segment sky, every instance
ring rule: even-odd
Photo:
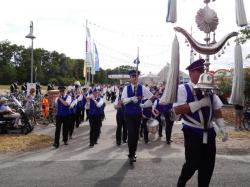
[[[96,44],[99,55],[100,67],[104,69],[110,68],[114,68],[121,65],[129,65],[134,66],[133,61],[137,56],[137,52],[138,46],[140,60],[139,69],[144,74],[151,72],[155,74],[159,72],[171,59],[171,48],[174,37],[176,33],[180,44],[180,69],[184,72],[189,63],[190,53],[190,47],[186,45],[184,35],[174,32],[173,27],[179,26],[190,32],[192,26],[192,34],[195,39],[201,43],[204,43],[205,34],[198,29],[195,22],[195,16],[198,10],[206,5],[200,0],[177,0],[177,22],[173,24],[171,23],[166,23],[167,6],[168,0],[69,0],[9,0],[1,2],[0,21],[0,41],[8,40],[13,44],[23,45],[28,48],[31,44],[31,41],[25,37],[29,32],[30,21],[32,20],[34,25],[34,34],[36,38],[34,41],[34,48],[43,48],[49,51],[55,51],[62,53],[71,58],[85,59],[86,19],[92,37]],[[217,0],[214,2],[209,3],[209,7],[216,11],[219,19],[219,24],[216,31],[216,40],[218,41],[225,35],[233,31],[239,31],[240,27],[237,27],[235,19],[235,0]],[[224,68],[227,69],[234,67],[234,38],[229,40],[230,44],[225,50],[225,53],[216,61],[212,55],[210,58],[210,70],[215,70]],[[246,60],[246,55],[250,53],[250,41],[242,46],[244,66],[250,67],[250,59]],[[247,19],[250,23],[250,0],[244,0]],[[197,54],[195,58],[199,58]]]

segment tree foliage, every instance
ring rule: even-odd
[[[249,41],[250,37],[250,27],[246,27],[240,30],[239,42],[242,44],[246,43],[248,39]],[[249,53],[246,57],[247,58],[245,59],[250,58],[250,54]]]
[[[248,27],[246,27],[242,29],[241,28],[240,33],[239,40],[241,44],[243,44],[248,40],[250,39],[250,28]]]
[[[55,83],[56,85],[63,84],[67,85],[71,84],[77,80],[84,84],[83,70],[84,59],[72,59],[68,57],[64,54],[56,51],[48,51],[42,48],[38,48],[34,50],[34,71],[33,80],[39,82],[44,85],[51,83]],[[5,40],[6,41],[0,41],[0,84],[9,84],[16,81],[20,84],[24,82],[30,82],[31,64],[31,48],[26,48],[23,46],[19,46],[15,44],[11,44],[9,41]],[[109,69],[105,70],[101,68],[99,72],[98,71],[94,77],[94,83],[118,83],[118,80],[109,79],[107,75],[114,74],[127,74],[129,70],[134,69],[134,67],[130,66],[120,66],[114,69]]]

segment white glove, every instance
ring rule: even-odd
[[[198,101],[190,102],[189,105],[191,112],[193,113],[202,108],[203,107],[205,107],[210,106],[211,102],[209,97],[207,96]]]
[[[83,95],[80,95],[77,99],[77,101],[81,101],[83,99]]]
[[[76,104],[77,106],[77,99],[76,99],[71,103],[69,108],[73,108]]]
[[[124,98],[122,101],[124,105],[125,105],[131,102],[132,101],[132,97],[128,98]]]
[[[224,120],[223,118],[217,118],[219,119],[215,119],[215,122],[216,124],[219,128],[219,132],[221,133],[222,137],[222,141],[224,142],[228,140],[228,134],[227,129],[225,125]]]
[[[137,103],[138,102],[138,98],[136,96],[132,96],[134,97],[131,97],[131,101],[134,103]]]
[[[144,104],[140,104],[140,107],[143,108],[147,108],[152,106],[153,104],[151,100],[149,98]]]

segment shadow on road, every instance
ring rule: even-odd
[[[127,161],[125,161],[119,170],[112,176],[111,177],[100,180],[94,185],[94,187],[105,186],[120,186],[129,169],[131,169],[131,166],[129,166]]]

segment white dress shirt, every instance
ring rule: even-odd
[[[153,97],[153,95],[143,84],[142,87],[142,97],[145,98],[149,99]],[[128,98],[127,92],[127,88],[129,86],[124,87],[122,94],[121,99]],[[132,85],[132,90],[134,93],[134,87],[136,87],[132,84],[129,85]]]
[[[187,94],[186,89],[184,85],[185,84],[180,84],[182,85],[179,85],[178,89],[177,102],[173,104],[173,107],[179,106],[185,104],[187,104]],[[220,109],[223,105],[223,104],[217,95],[214,94],[213,97],[213,110],[217,110]],[[194,84],[190,83],[188,83],[189,86],[191,90],[191,92],[193,92],[193,88]]]

